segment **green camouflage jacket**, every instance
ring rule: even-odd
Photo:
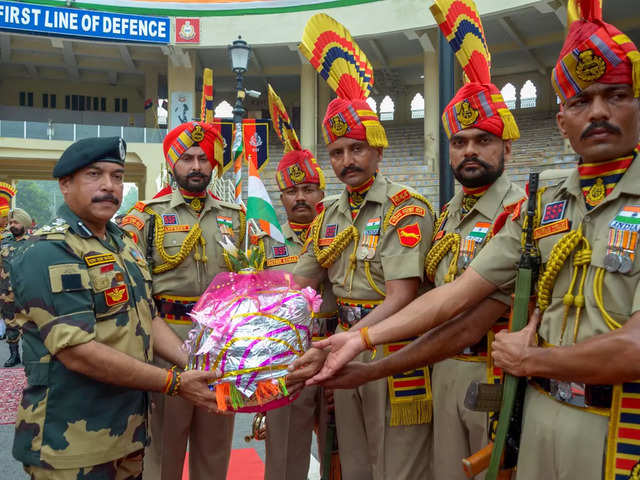
[[[6,323],[8,327],[15,327],[14,316],[15,318],[15,306],[13,292],[11,285],[9,271],[9,263],[11,260],[26,243],[25,241],[30,237],[25,234],[20,240],[16,240],[13,236],[3,241],[0,247],[0,316]]]
[[[37,231],[24,247],[23,253],[9,264],[16,305],[16,320],[23,329],[23,361],[28,381],[18,413],[13,450],[14,457],[25,464],[57,469],[68,469],[100,464],[125,456],[142,448],[147,444],[147,393],[102,383],[69,370],[57,359],[56,354],[65,348],[96,341],[127,354],[142,362],[152,361],[151,326],[156,310],[151,295],[151,278],[145,260],[129,236],[110,222],[107,227],[109,240],[98,240],[65,203],[59,210],[57,220]]]

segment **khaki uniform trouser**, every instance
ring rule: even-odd
[[[328,416],[322,388],[315,386],[304,388],[297,399],[289,405],[267,412],[266,462],[265,467],[265,480],[306,480],[308,475],[311,450],[312,432],[317,421],[319,426],[318,450],[321,461],[324,453],[324,439],[327,426]]]
[[[187,444],[189,444],[189,480],[225,480],[230,457],[235,416],[212,414],[179,397],[172,397],[158,393],[151,393],[152,407],[150,423],[151,443],[147,449],[145,455],[143,480],[181,480]],[[155,364],[168,369],[168,363],[158,358]]]
[[[24,467],[25,471],[30,475],[31,480],[140,480],[142,476],[143,459],[144,451],[140,450],[128,456],[98,465],[71,469],[59,469],[55,470],[47,469],[41,467],[29,466]]]
[[[432,423],[412,426],[389,426],[390,411],[388,399],[388,383],[386,378],[365,384],[355,389],[343,390],[335,390],[334,395],[338,441],[343,480],[431,480],[431,459]],[[356,360],[361,361],[369,361],[372,352],[362,352]],[[380,347],[377,356],[384,355]]]
[[[461,460],[476,452],[488,444],[488,415],[484,412],[475,412],[468,409],[464,406],[464,400],[468,386],[472,381],[487,382],[487,367],[485,362],[470,362],[453,359],[449,359],[436,363],[433,367],[432,379],[434,423],[433,466],[434,478],[440,480],[467,480],[463,470]],[[483,474],[473,477],[477,480],[484,478]]]
[[[516,480],[599,480],[603,478],[605,450],[609,418],[563,404],[528,386],[525,398],[522,433]]]

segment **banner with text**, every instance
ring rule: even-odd
[[[82,10],[41,5],[29,4],[6,1],[0,1],[0,30],[14,30],[32,33],[39,33],[52,35],[137,42],[166,44],[170,43],[170,18]]]

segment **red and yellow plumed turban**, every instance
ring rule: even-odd
[[[463,129],[476,128],[486,131],[506,140],[510,139],[514,140],[520,137],[519,129],[498,88],[491,82],[490,67],[490,55],[484,31],[477,8],[473,0],[436,0],[430,9],[436,20],[440,29],[452,48],[466,76],[467,82],[456,94],[444,110],[442,118],[444,128],[449,138]]]
[[[209,161],[213,167],[220,166],[218,169],[218,175],[222,175],[223,147],[223,139],[219,131],[219,127],[209,123],[192,121],[180,125],[169,132],[165,138],[163,144],[164,153],[168,169],[172,172],[176,163],[185,151],[194,146],[200,146],[206,154]]]
[[[594,83],[615,84],[632,84],[635,98],[640,96],[640,53],[629,37],[612,25],[603,21],[602,12],[602,0],[570,0],[568,7],[568,18],[570,28],[558,61],[552,72],[552,84],[562,103],[576,95]]]
[[[0,182],[0,217],[8,216],[11,206],[12,200],[15,196],[17,191],[16,188],[9,184],[4,182]]]
[[[374,82],[373,70],[366,56],[355,42],[346,28],[334,19],[325,14],[316,14],[307,23],[299,49],[321,76],[336,93],[338,97],[329,103],[323,122],[323,135],[326,143],[330,144],[340,137],[345,137],[365,141],[372,147],[387,147],[388,143],[385,131],[376,113],[372,111],[366,100],[370,95]]]
[[[269,108],[273,127],[284,146],[284,155],[279,164],[276,171],[276,180],[281,191],[296,185],[307,183],[317,184],[321,190],[325,190],[325,179],[324,174],[313,155],[311,151],[302,148],[296,133],[292,126],[290,118],[282,101],[272,87],[268,85]]]

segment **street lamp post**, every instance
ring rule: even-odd
[[[232,111],[233,115],[233,121],[235,125],[235,132],[232,150],[234,161],[234,173],[235,191],[234,196],[237,203],[241,203],[242,185],[242,122],[247,113],[244,105],[244,101],[246,94],[243,84],[243,75],[247,71],[249,56],[251,50],[248,44],[240,36],[229,46],[229,50],[232,66],[232,70],[236,75],[236,101]]]

